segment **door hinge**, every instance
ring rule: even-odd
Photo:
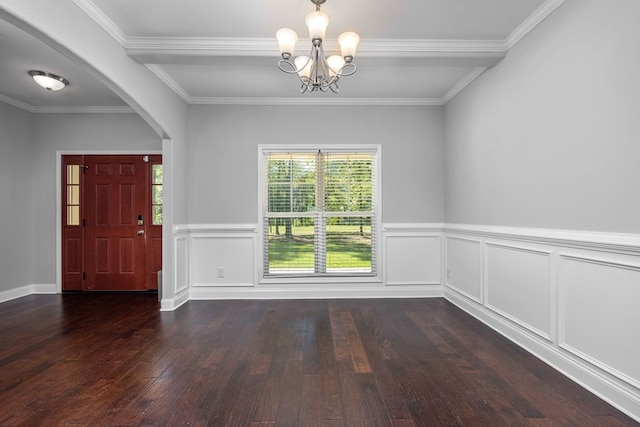
[[[88,170],[88,166],[86,165],[80,165],[80,167],[82,171],[83,175],[86,171],[87,168]]]
[[[86,226],[86,219],[83,219],[82,221],[82,225],[85,226]]]
[[[82,275],[82,280],[86,280],[86,272],[83,272]]]

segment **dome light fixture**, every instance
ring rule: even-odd
[[[356,70],[356,65],[352,63],[360,38],[355,32],[346,32],[340,35],[338,41],[341,51],[341,55],[333,55],[326,58],[322,46],[329,20],[327,15],[320,11],[320,6],[327,0],[310,0],[316,7],[316,11],[309,14],[305,20],[312,43],[311,51],[308,56],[301,55],[292,60],[293,53],[298,37],[294,30],[287,28],[282,28],[276,34],[282,59],[277,64],[284,73],[297,74],[302,84],[300,93],[311,92],[318,90],[322,92],[329,90],[337,94],[339,90],[337,83],[340,77],[353,75]]]
[[[47,90],[52,91],[57,91],[62,89],[69,85],[69,82],[64,78],[54,74],[42,71],[34,70],[30,70],[28,73],[34,80],[37,84]]]

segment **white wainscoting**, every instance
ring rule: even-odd
[[[380,274],[377,278],[298,280],[286,279],[261,279],[258,275],[261,258],[256,224],[215,224],[183,225],[174,227],[176,287],[176,296],[188,288],[188,299],[208,299],[311,298],[378,298],[443,297],[442,275],[443,261],[442,248],[443,244],[442,233],[443,224],[384,224],[378,253]],[[182,303],[181,299],[174,303],[175,308]],[[163,307],[173,305],[166,303]]]
[[[446,224],[444,228],[445,242],[445,294],[446,298],[640,422],[640,235],[612,233],[586,233],[571,231]]]

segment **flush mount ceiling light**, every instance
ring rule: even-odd
[[[310,0],[316,7],[316,11],[307,15],[305,22],[308,28],[312,44],[311,50],[308,56],[298,56],[292,62],[292,56],[298,37],[294,30],[287,28],[282,28],[276,34],[282,58],[278,63],[279,68],[283,71],[290,74],[297,74],[302,83],[300,93],[308,92],[319,90],[325,93],[328,89],[337,94],[339,90],[337,83],[340,77],[353,75],[356,70],[356,65],[352,63],[360,37],[355,32],[345,32],[337,39],[341,49],[341,55],[332,55],[326,58],[322,46],[329,20],[327,15],[320,11],[320,6],[327,0]]]
[[[31,70],[27,73],[34,79],[37,84],[46,89],[52,91],[56,91],[64,88],[69,85],[69,82],[64,78],[51,73],[35,70]]]

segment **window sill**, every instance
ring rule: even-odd
[[[262,277],[259,281],[259,285],[290,285],[337,284],[370,284],[372,283],[381,284],[383,279],[379,276],[333,276],[311,277],[304,277],[300,276],[296,277],[285,277],[281,276],[275,277]]]

